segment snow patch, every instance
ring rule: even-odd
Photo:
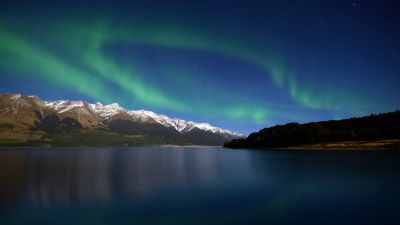
[[[86,102],[80,101],[72,101],[60,100],[56,100],[58,101],[48,102],[50,101],[45,101],[45,104],[46,106],[55,110],[59,113],[63,113],[68,111],[74,108],[79,107],[83,107],[85,103]]]
[[[18,100],[21,96],[21,94],[16,94],[14,95],[13,95],[9,98],[14,101]]]

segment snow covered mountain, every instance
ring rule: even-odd
[[[121,107],[118,103],[114,103],[107,105],[103,105],[102,103],[98,102],[94,104],[90,104],[83,101],[73,101],[60,100],[56,101],[46,101],[45,104],[48,107],[53,109],[59,113],[65,113],[72,110],[81,109],[81,111],[89,111],[88,109],[92,110],[97,116],[105,121],[109,121],[121,114],[133,121],[144,123],[152,123],[156,122],[165,127],[170,127],[181,133],[187,133],[191,131],[196,128],[205,131],[213,133],[236,136],[243,136],[243,135],[224,129],[213,126],[207,123],[198,123],[175,118],[170,118],[164,115],[155,113],[150,111],[142,110],[127,110]]]
[[[59,100],[55,101],[43,101],[35,96],[29,96],[18,94],[0,94],[0,145],[3,139],[10,141],[34,141],[51,145],[78,145],[83,142],[85,146],[98,145],[122,145],[126,146],[152,144],[185,144],[218,145],[235,138],[243,137],[243,135],[205,123],[200,123],[174,118],[170,118],[164,115],[144,110],[127,110],[116,103],[105,105],[98,103],[93,104],[82,101]]]

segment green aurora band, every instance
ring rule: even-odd
[[[43,31],[39,33],[59,46],[64,46],[65,53],[76,61],[66,59],[64,55],[58,54],[34,40],[24,39],[24,33],[9,32],[5,29],[0,29],[0,47],[2,58],[9,59],[0,61],[0,65],[4,68],[41,76],[59,85],[76,88],[76,90],[97,100],[109,102],[117,100],[122,103],[130,105],[135,102],[150,106],[184,112],[200,112],[204,115],[224,117],[247,120],[257,124],[265,123],[269,117],[278,113],[276,109],[267,107],[253,100],[247,100],[240,103],[234,103],[222,106],[215,102],[195,102],[189,106],[180,99],[171,97],[163,91],[141,79],[144,75],[134,69],[132,65],[128,68],[116,62],[111,58],[104,55],[101,47],[111,44],[120,43],[128,45],[141,44],[179,49],[207,51],[238,59],[256,65],[264,70],[265,74],[269,74],[276,85],[283,90],[296,102],[301,106],[316,109],[339,110],[343,109],[350,105],[361,108],[365,106],[355,104],[359,98],[350,98],[348,93],[333,96],[328,93],[313,94],[310,88],[298,82],[294,72],[289,71],[278,54],[270,54],[268,50],[262,49],[221,36],[208,37],[199,32],[184,29],[184,26],[173,26],[153,27],[149,24],[134,24],[126,25],[129,29],[116,29],[107,23],[68,23],[60,28],[55,25],[49,29],[52,33]],[[106,82],[110,82],[118,86],[124,95],[122,97],[107,90]]]

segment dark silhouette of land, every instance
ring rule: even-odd
[[[289,147],[308,148],[400,148],[400,110],[393,112],[385,113],[356,118],[306,123],[305,124],[291,123],[284,125],[279,125],[263,129],[258,132],[250,134],[247,138],[237,139],[224,143],[224,147],[231,148],[285,148]]]

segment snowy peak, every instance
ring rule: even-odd
[[[95,104],[89,104],[90,109],[94,112],[100,117],[104,119],[108,119],[122,112],[126,112],[126,110],[121,107],[118,103],[114,103],[107,105],[103,105],[102,103],[98,102]]]
[[[187,124],[188,123],[184,120],[176,119],[172,119],[166,116],[161,114],[157,114],[153,112],[144,110],[133,110],[127,112],[132,116],[137,118],[141,118],[143,120],[152,120],[166,127],[171,127],[175,129],[177,131],[181,133],[186,128]]]
[[[200,123],[188,122],[194,125],[193,126],[201,130],[210,131],[208,132],[217,133],[227,133],[231,135],[238,136],[242,136],[244,135],[240,134],[227,130],[221,128],[215,127],[207,123]]]
[[[221,128],[215,127],[207,123],[198,123],[175,118],[170,118],[165,115],[155,113],[151,111],[143,110],[127,110],[122,107],[117,103],[107,104],[109,105],[103,105],[102,103],[98,102],[94,104],[87,103],[83,101],[75,101],[60,100],[56,101],[46,101],[45,105],[59,113],[63,113],[79,107],[86,107],[90,110],[97,116],[103,120],[112,121],[114,117],[116,118],[121,115],[124,115],[124,118],[128,117],[128,119],[136,122],[147,123],[157,123],[163,126],[168,128],[172,128],[182,134],[188,133],[193,131],[197,129],[215,134],[236,136],[237,137],[242,137],[243,135],[227,130]]]
[[[144,110],[136,110],[134,111],[127,111],[130,115],[142,118],[152,119],[159,123],[160,124],[166,127],[171,127],[175,129],[177,131],[181,133],[187,133],[191,131],[195,128],[205,131],[221,134],[227,134],[235,136],[243,136],[243,135],[227,130],[212,126],[210,124],[206,123],[198,123],[190,121],[186,121],[181,119],[173,118],[173,119],[161,114],[157,114],[153,112]]]

